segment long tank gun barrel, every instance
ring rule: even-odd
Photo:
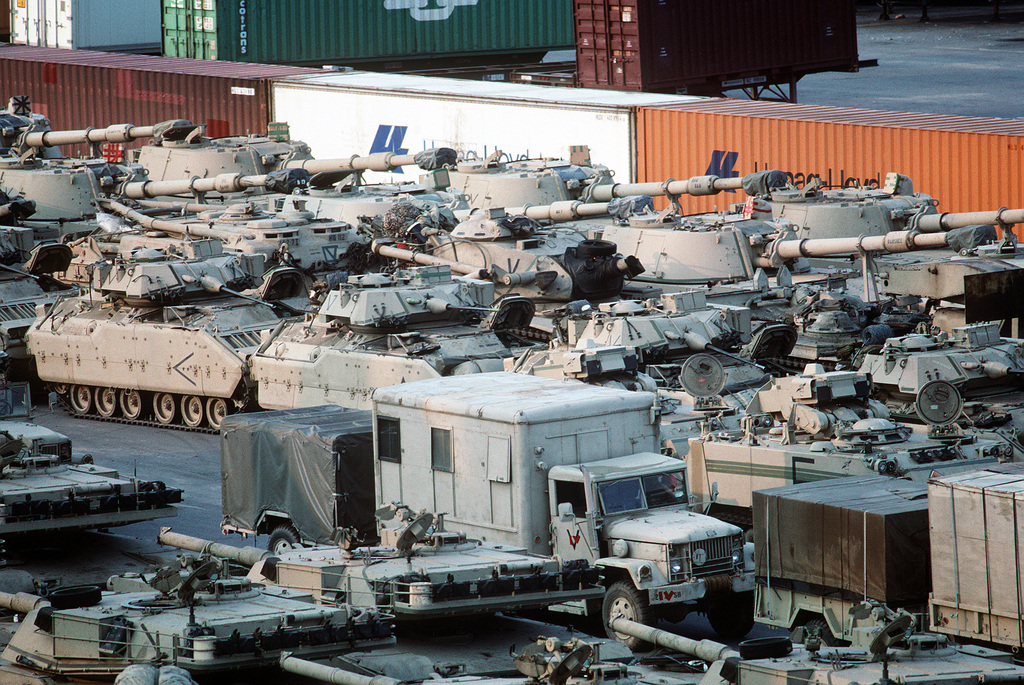
[[[538,221],[553,221],[557,222],[604,216],[609,214],[609,202],[602,202],[586,203],[579,201],[561,201],[546,205],[527,205],[520,207],[505,208],[506,215],[513,216],[523,215]]]
[[[213,177],[158,181],[142,181],[127,183],[122,186],[120,194],[128,199],[142,199],[173,195],[192,194],[201,195],[212,192],[221,193],[238,193],[250,188],[265,188],[269,179],[268,175],[245,176],[237,173],[225,173]]]
[[[660,182],[603,185],[595,187],[589,195],[594,202],[606,202],[612,199],[638,195],[646,195],[654,197],[687,195],[692,196],[702,196],[713,195],[726,190],[738,190],[743,188],[743,177],[723,178],[711,175],[693,177],[687,180],[668,180]]]
[[[381,256],[418,264],[432,266],[448,266],[452,272],[488,281],[490,277],[486,270],[479,267],[436,256],[423,253],[414,252],[410,250],[399,248],[387,242],[378,239],[371,242],[371,250],[376,254]]]
[[[948,237],[946,233],[920,233],[916,231],[893,231],[883,235],[825,239],[789,239],[785,236],[773,242],[757,261],[759,266],[774,268],[781,266],[784,260],[806,257],[825,257],[877,252],[901,253],[919,250],[940,248],[948,245]]]
[[[718,660],[740,656],[738,652],[721,643],[706,639],[698,641],[645,625],[620,617],[613,617],[609,622],[609,626],[616,632],[625,634],[648,642],[656,646],[670,649],[693,656],[707,662],[713,662]]]
[[[100,207],[132,221],[150,230],[162,231],[180,237],[206,238],[229,241],[241,236],[250,236],[255,237],[254,235],[210,228],[200,224],[186,224],[168,220],[155,218],[148,216],[114,200],[99,200],[98,203]]]
[[[179,533],[174,532],[168,527],[162,527],[157,537],[158,543],[201,554],[205,554],[224,559],[228,559],[244,565],[251,566],[271,556],[270,552],[253,547],[240,547],[211,541]]]
[[[26,614],[36,608],[49,605],[49,601],[42,597],[32,594],[22,592],[14,593],[0,592],[0,607],[17,613]]]
[[[310,661],[291,656],[287,653],[283,653],[279,661],[280,667],[285,671],[335,685],[401,685],[401,681],[385,676],[368,676]]]
[[[168,128],[181,126],[183,122],[179,120],[172,120],[149,126],[135,126],[131,124],[120,124],[112,125],[102,129],[90,128],[79,130],[55,131],[30,131],[23,134],[19,142],[20,146],[27,148],[39,148],[44,147],[76,144],[125,143],[141,138],[153,137],[159,135]]]
[[[1024,223],[1024,209],[1012,209],[1002,208],[998,210],[957,213],[947,213],[922,215],[910,221],[911,228],[924,232],[932,232],[945,231],[975,225],[988,224],[1007,227],[1019,223]]]
[[[449,148],[436,148],[419,153],[401,155],[389,152],[376,153],[364,156],[356,155],[346,158],[295,160],[284,163],[284,169],[302,169],[311,174],[345,171],[373,171],[384,172],[394,170],[404,166],[416,165],[426,169],[437,168],[438,163],[443,164],[455,163],[456,155],[455,151]]]

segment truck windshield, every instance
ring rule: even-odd
[[[612,514],[687,503],[687,496],[683,472],[679,471],[606,482],[598,485],[602,509],[605,514]]]

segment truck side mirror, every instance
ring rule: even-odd
[[[568,502],[562,502],[557,504],[557,514],[560,520],[564,522],[575,519],[572,504]]]

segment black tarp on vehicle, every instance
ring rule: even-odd
[[[331,405],[229,416],[223,422],[221,433],[223,527],[257,533],[257,526],[264,513],[269,511],[286,513],[304,541],[329,542],[336,528],[354,528],[364,537],[375,538],[372,412],[367,410],[350,410]]]

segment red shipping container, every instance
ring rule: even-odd
[[[1024,207],[1024,121],[930,114],[882,111],[719,98],[655,107],[640,107],[637,120],[637,177],[642,182],[709,174],[731,178],[766,169],[785,170],[798,186],[814,175],[831,187],[883,184],[886,173],[894,171],[911,177],[915,190],[937,198],[940,212],[962,212]],[[744,199],[741,191],[698,198],[680,197],[685,212],[692,213],[721,209]],[[1024,226],[1017,226],[1016,233],[1024,239]]]
[[[187,119],[207,126],[206,135],[213,137],[266,132],[269,113],[269,81],[276,77],[319,72],[313,69],[271,65],[172,58],[24,46],[2,45],[0,49],[0,79],[4,92],[0,93],[0,107],[13,95],[29,95],[33,110],[48,117],[54,130],[73,130],[122,123],[147,125],[171,119]],[[64,150],[65,154],[81,154],[87,150],[71,148]],[[146,143],[142,140],[132,144],[136,146]]]
[[[728,89],[754,85],[787,84],[805,74],[831,70],[856,70],[858,63],[855,0],[615,0],[574,0],[574,13],[578,78],[581,86],[671,93],[718,94]]]

